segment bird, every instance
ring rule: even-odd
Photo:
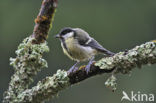
[[[80,28],[76,28],[66,27],[62,29],[61,29],[59,33],[56,36],[55,34],[55,38],[59,38],[59,39],[61,42],[61,46],[65,55],[66,55],[71,59],[77,62],[70,68],[68,72],[70,73],[74,71],[75,67],[81,62],[88,61],[90,62],[86,65],[85,70],[88,73],[90,70],[91,64],[92,64],[95,57],[95,55],[100,54],[104,54],[106,56],[112,56],[116,53],[114,53],[106,49],[101,45],[93,38],[84,30]]]

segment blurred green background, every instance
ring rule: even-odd
[[[106,48],[114,52],[122,51],[126,49],[130,49],[137,45],[151,40],[156,39],[156,0],[59,0],[59,3],[52,30],[50,32],[48,40],[50,52],[44,55],[47,60],[49,64],[49,68],[44,69],[35,77],[35,81],[31,86],[35,85],[38,81],[47,76],[53,75],[58,69],[63,69],[67,70],[75,63],[63,54],[60,44],[59,40],[54,39],[53,35],[57,34],[61,28],[66,27],[79,27],[85,30],[93,37],[98,41]],[[61,92],[59,96],[52,100],[46,103],[106,103],[121,103],[122,92],[123,90],[129,94],[131,91],[145,93],[151,93],[156,94],[156,64],[151,66],[143,66],[142,70],[134,69],[130,76],[118,74],[117,76],[118,80],[118,87],[117,91],[113,93],[109,89],[105,87],[104,83],[111,74],[106,74],[98,76],[88,79]],[[42,0],[0,0],[0,101],[2,100],[2,96],[4,91],[8,88],[8,84],[10,80],[11,75],[13,74],[13,70],[11,66],[9,66],[9,58],[16,56],[14,52],[21,41],[27,36],[31,35],[34,25],[34,20],[38,13]],[[130,102],[124,101],[124,103],[128,103]]]

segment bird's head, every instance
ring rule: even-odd
[[[87,32],[82,29],[78,28],[74,28],[66,27],[64,28],[59,32],[60,33],[55,36],[57,38],[67,40],[65,39],[73,38],[77,40],[85,40],[89,38],[89,36]]]
[[[64,39],[66,39],[74,37],[75,33],[75,32],[72,28],[68,27],[64,28],[59,32],[60,33],[56,35],[55,38]]]

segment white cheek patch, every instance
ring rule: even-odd
[[[74,33],[75,32],[70,32],[63,36],[65,39],[72,37],[73,37]]]

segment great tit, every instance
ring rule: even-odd
[[[113,56],[114,54],[114,53],[106,49],[102,46],[94,39],[91,37],[90,37],[88,33],[82,29],[78,28],[74,28],[66,27],[67,28],[63,28],[55,37],[60,39],[62,48],[63,48],[63,52],[71,59],[78,62],[75,63],[77,64],[75,64],[70,68],[68,72],[73,72],[75,68],[80,62],[89,60],[89,62],[87,66],[86,65],[85,69],[87,73],[90,71],[90,67],[94,59],[94,56],[100,53],[104,54],[106,56]]]

